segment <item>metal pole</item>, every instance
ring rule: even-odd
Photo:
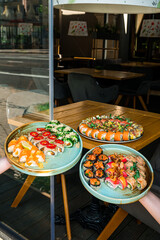
[[[49,101],[50,117],[50,121],[53,120],[53,116],[54,100],[54,57],[53,59],[54,53],[53,54],[54,39],[53,35],[54,23],[53,21],[54,17],[53,4],[53,0],[47,0],[49,1],[48,3],[49,21]],[[51,176],[50,179],[50,206],[51,224],[51,240],[54,240],[55,238],[55,216],[54,211],[55,213],[54,206],[54,176]]]

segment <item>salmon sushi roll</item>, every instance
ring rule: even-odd
[[[45,162],[45,155],[42,151],[38,150],[37,153],[36,151],[34,155],[35,157],[38,161],[39,163],[44,162]]]
[[[97,139],[98,135],[100,131],[97,129],[93,129],[91,133],[91,137],[95,139]]]
[[[108,131],[106,135],[106,140],[109,141],[114,141],[114,139],[115,133],[111,131]]]
[[[93,161],[87,160],[83,163],[83,170],[91,169],[91,171],[94,163],[92,162]]]
[[[147,185],[147,181],[141,176],[137,179],[137,187],[139,190],[143,190]]]
[[[31,151],[27,149],[23,149],[20,154],[19,157],[19,162],[22,163],[26,162],[30,155],[31,155]]]
[[[83,134],[85,134],[85,133],[88,129],[89,127],[85,124],[81,124],[79,127],[79,131]]]
[[[92,188],[95,190],[97,190],[101,187],[101,183],[99,179],[97,178],[92,178],[89,180],[89,184],[91,187]]]
[[[98,157],[98,160],[103,162],[104,164],[108,162],[109,161],[108,156],[104,154],[100,154]]]
[[[93,129],[92,128],[88,128],[86,132],[85,133],[87,137],[91,137],[91,133]]]
[[[125,171],[128,176],[131,177],[135,176],[136,172],[135,174],[135,171],[130,171],[132,170],[128,169]]]
[[[117,141],[121,141],[123,138],[123,133],[121,132],[116,132],[114,136],[114,140]]]
[[[28,140],[26,136],[23,136],[19,137],[18,141],[19,143],[23,141],[28,141]]]
[[[128,162],[132,162],[136,163],[137,161],[136,157],[131,155],[128,155],[127,154],[126,159]]]
[[[129,131],[124,131],[123,133],[123,137],[122,137],[124,141],[126,141],[130,139],[129,136]]]
[[[32,145],[32,147],[30,151],[31,151],[31,154],[33,154],[37,151],[39,150],[36,146]]]
[[[31,167],[29,166],[33,167],[37,167],[38,165],[38,159],[36,159],[34,155],[31,154],[27,160],[26,158],[25,166],[28,167],[28,166]]]
[[[105,131],[99,131],[98,135],[97,136],[98,139],[101,140],[105,140],[106,138],[106,136],[107,132]]]
[[[92,153],[96,156],[97,156],[103,153],[103,149],[100,147],[95,147],[92,151]]]
[[[106,177],[105,180],[105,182],[110,188],[115,189],[119,187],[119,180],[118,180],[115,178]]]
[[[143,166],[145,166],[145,162],[143,158],[139,156],[137,156],[136,159],[137,163]]]
[[[105,176],[104,171],[101,169],[99,169],[95,171],[94,174],[96,178],[100,180],[100,182],[104,182]]]
[[[136,187],[137,183],[134,177],[129,176],[126,178],[127,184],[127,188],[131,189],[129,190],[134,190]]]
[[[121,176],[118,178],[119,182],[119,188],[123,190],[127,187],[128,184],[126,178],[122,176]]]
[[[90,169],[88,169],[84,171],[84,178],[85,178],[87,182],[92,178],[94,177],[93,171]]]
[[[8,152],[10,153],[14,151],[14,148],[18,142],[18,141],[14,139],[10,141],[8,145]]]
[[[22,144],[21,143],[17,143],[14,148],[13,153],[14,158],[15,157],[19,157],[20,154],[23,149]]]
[[[143,171],[144,172],[146,172],[146,168],[138,163],[137,164],[137,168]]]

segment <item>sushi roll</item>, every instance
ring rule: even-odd
[[[32,145],[30,152],[31,150],[31,154],[33,154],[37,151],[39,150],[36,146]]]
[[[101,169],[104,170],[105,166],[104,168],[104,163],[100,161],[96,161],[93,166],[94,166],[94,171],[99,170],[97,169]]]
[[[71,134],[70,136],[71,140],[75,143],[78,143],[79,142],[79,138],[77,134]]]
[[[27,149],[23,149],[20,154],[19,157],[19,162],[22,163],[26,162],[30,155],[31,155],[31,151]]]
[[[137,183],[135,179],[134,178],[134,177],[129,176],[126,178],[127,184],[127,188],[131,189],[129,190],[134,190],[136,187]]]
[[[111,131],[108,131],[106,135],[106,140],[109,141],[114,141],[114,139],[115,133]]]
[[[64,146],[68,148],[69,148],[73,147],[74,143],[73,142],[70,138],[63,138]]]
[[[139,190],[143,190],[147,185],[147,181],[141,176],[138,178],[137,179],[137,187]]]
[[[61,123],[57,120],[52,120],[52,122],[51,120],[47,126],[50,125],[55,126],[60,124]]]
[[[56,135],[52,135],[47,138],[47,139],[50,143],[54,143],[55,139],[57,138]]]
[[[39,134],[41,134],[47,130],[44,128],[38,128],[36,129]]]
[[[145,166],[145,162],[143,158],[139,156],[138,157],[137,155],[136,160],[139,165]]]
[[[105,174],[106,173],[108,177],[113,177],[115,173],[115,169],[113,168],[109,168],[105,170]]]
[[[92,161],[94,163],[96,160],[96,156],[93,154],[88,154],[86,157],[86,159]]]
[[[46,131],[42,133],[42,135],[44,138],[48,138],[51,134],[51,132],[50,131]]]
[[[79,126],[79,130],[82,134],[86,134],[84,133],[88,130],[88,126],[87,125],[83,123],[84,124],[82,124]]]
[[[45,162],[45,155],[42,151],[38,150],[39,151],[35,152],[35,157],[38,161],[39,163],[44,162]]]
[[[129,140],[129,131],[124,131],[123,134],[123,140],[125,141]]]
[[[68,126],[65,126],[63,130],[63,132],[66,134],[70,134],[68,133],[72,132],[72,128]]]
[[[132,140],[136,139],[136,134],[135,130],[131,130],[130,133],[130,139]]]
[[[98,160],[103,162],[104,164],[108,162],[109,160],[108,161],[108,156],[104,154],[100,154],[98,157]]]
[[[19,157],[20,154],[23,149],[22,144],[23,143],[17,143],[14,148],[13,153],[14,158],[15,157]]]
[[[135,174],[135,171],[130,171],[132,170],[128,169],[125,171],[128,176],[131,177],[135,176],[136,172]]]
[[[99,169],[94,172],[95,177],[99,179],[101,181],[99,182],[104,182],[105,176],[104,171],[101,169]]]
[[[39,142],[40,142],[45,139],[44,138],[43,136],[37,136],[39,137],[34,137],[31,141],[33,145],[37,146]]]
[[[146,177],[146,173],[143,171],[139,169],[139,174],[142,175],[142,176],[145,180]]]
[[[38,137],[39,133],[38,135],[38,132],[33,131],[35,132],[30,132],[28,135],[28,140],[31,141],[34,137]]]
[[[95,178],[91,178],[89,181],[89,184],[91,187],[92,188],[95,190],[97,190],[101,187],[101,183],[99,179]]]
[[[83,163],[83,169],[85,170],[89,169],[92,169],[93,165],[93,163],[94,162],[87,160]]]
[[[36,159],[34,155],[31,154],[28,158],[27,160],[26,158],[25,166],[27,167],[31,167],[29,166],[33,167],[37,167],[38,165],[38,159]]]
[[[102,148],[98,147],[95,147],[92,151],[92,153],[96,156],[97,156],[103,153],[103,152]]]
[[[105,180],[105,182],[110,188],[115,189],[119,187],[119,180],[115,178],[106,177]]]
[[[122,176],[121,176],[118,178],[119,182],[119,188],[123,190],[127,187],[128,184],[126,178]]]
[[[44,154],[46,155],[50,155],[54,156],[57,155],[58,150],[57,149],[57,145],[53,144],[48,144],[44,149]]]
[[[14,151],[14,148],[17,143],[17,140],[14,139],[10,141],[8,145],[8,152],[10,153]]]
[[[97,139],[98,135],[100,131],[97,129],[93,129],[91,133],[91,137],[95,139]]]
[[[115,141],[122,141],[123,137],[123,133],[118,131],[118,132],[115,133],[114,138]]]
[[[143,171],[144,172],[146,172],[146,168],[138,163],[137,165],[137,169],[139,169]]]
[[[107,132],[105,131],[99,131],[98,135],[97,136],[98,139],[101,140],[105,140],[106,138],[106,136]]]
[[[125,157],[128,162],[132,162],[136,163],[137,161],[136,157],[131,155],[128,155]]]
[[[84,171],[84,178],[85,178],[87,182],[92,178],[94,177],[93,171],[90,169],[88,169]]]
[[[125,164],[126,169],[134,170],[132,169],[133,167],[133,162],[129,161],[128,160]]]
[[[106,169],[110,168],[114,168],[118,167],[117,163],[116,163],[112,161],[106,164]]]
[[[57,146],[58,153],[59,152],[63,152],[64,150],[64,141],[56,139],[55,142],[55,143]]]
[[[58,132],[56,133],[57,139],[62,140],[64,139],[62,138],[67,138],[63,132]]]
[[[25,136],[21,136],[20,138],[19,136],[18,142],[21,143],[23,142],[21,141],[28,141],[27,137]]]
[[[93,129],[92,128],[88,128],[86,132],[85,133],[87,137],[91,137],[91,133]]]
[[[50,143],[46,140],[44,140],[40,141],[37,145],[38,149],[42,151],[44,150],[45,146],[49,144]]]

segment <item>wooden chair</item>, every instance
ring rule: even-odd
[[[131,88],[129,89],[121,90],[118,96],[118,97],[115,102],[116,105],[120,104],[121,101],[124,96],[128,97],[127,98],[125,104],[125,106],[128,106],[130,98],[133,98],[133,107],[135,110],[136,106],[136,99],[138,98],[142,106],[145,111],[148,111],[147,107],[143,99],[143,96],[148,94],[148,93],[150,86],[151,82],[149,81],[143,81],[139,86],[137,90],[132,90]]]
[[[86,100],[91,100],[99,102],[108,103],[110,103],[114,101],[118,95],[118,86],[116,85],[110,86],[112,87],[104,88],[100,87],[99,85],[93,77],[87,74],[74,73],[70,73],[68,76],[68,83],[72,96],[74,102],[76,102]]]

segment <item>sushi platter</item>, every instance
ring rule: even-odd
[[[5,151],[8,161],[18,170],[22,172],[30,175],[39,176],[47,176],[56,175],[64,172],[70,169],[80,160],[82,151],[82,141],[79,135],[75,130],[68,126],[56,120],[49,122],[35,122],[21,126],[10,133],[6,140],[5,145]]]
[[[80,163],[80,178],[85,188],[94,196],[103,201],[116,204],[125,204],[135,202],[144,196],[148,192],[152,185],[153,181],[153,170],[150,164],[146,158],[141,154],[137,151],[129,147],[117,144],[108,144],[106,145],[101,145],[92,149],[85,154]]]
[[[104,143],[125,143],[135,141],[139,139],[143,136],[143,129],[142,125],[138,124],[130,119],[127,118],[123,116],[114,116],[110,115],[106,115],[90,117],[84,120],[79,124],[78,129],[79,134],[84,137],[91,140]]]

